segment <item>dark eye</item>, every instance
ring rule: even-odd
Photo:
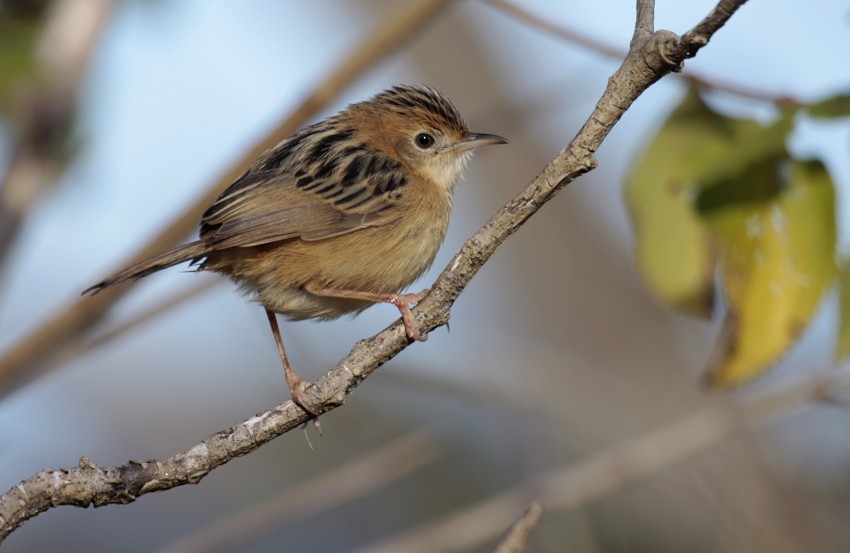
[[[421,133],[415,136],[415,142],[418,147],[422,149],[428,149],[433,146],[435,141],[433,136],[427,133]]]

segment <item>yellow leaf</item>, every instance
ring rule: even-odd
[[[833,281],[836,273],[834,254],[836,236],[833,182],[824,166],[818,161],[784,163],[766,163],[737,184],[743,188],[756,179],[780,178],[785,182],[782,193],[772,201],[734,204],[706,212],[705,220],[717,243],[722,285],[728,312],[707,375],[710,384],[721,386],[739,385],[764,372],[783,355],[805,328]]]

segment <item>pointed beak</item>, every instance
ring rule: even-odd
[[[449,151],[461,152],[483,146],[499,144],[507,144],[510,142],[505,138],[494,134],[476,133],[469,132],[464,138],[447,149]]]

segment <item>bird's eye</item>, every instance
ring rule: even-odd
[[[415,140],[416,145],[422,149],[428,149],[433,146],[435,141],[433,136],[427,133],[421,133],[416,135]]]

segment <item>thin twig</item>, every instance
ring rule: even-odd
[[[621,60],[626,56],[626,51],[611,45],[590,35],[564,25],[555,23],[508,0],[485,0],[486,3],[500,10],[513,17],[569,42],[616,60]],[[787,94],[779,94],[713,77],[706,76],[687,70],[681,73],[674,73],[675,77],[686,81],[692,86],[703,89],[723,92],[745,98],[773,103],[784,106],[789,105],[798,105],[803,102]]]
[[[462,246],[432,287],[431,292],[413,311],[419,327],[427,332],[447,323],[452,304],[472,278],[500,245],[562,188],[597,165],[594,153],[629,106],[652,84],[675,68],[708,41],[708,35],[692,33],[693,44],[668,31],[658,31],[631,50],[621,66],[611,77],[603,94],[589,118],[573,140],[524,190],[498,212]],[[247,454],[263,444],[309,420],[308,414],[289,401],[273,409],[211,436],[190,450],[160,461],[133,462],[119,467],[98,467],[84,458],[78,468],[61,471],[45,470],[16,486],[0,498],[0,538],[6,536],[25,521],[50,508],[64,504],[83,506],[129,503],[146,493],[198,482],[212,470],[236,457]],[[345,358],[307,390],[307,401],[321,414],[342,405],[348,395],[368,376],[411,343],[400,320],[372,338],[359,341]],[[711,34],[717,27],[706,26]]]
[[[698,24],[682,36],[678,45],[686,50],[685,58],[690,58],[694,56],[698,50],[708,44],[709,40],[714,33],[726,23],[729,19],[746,0],[720,0],[711,12]]]
[[[442,454],[441,448],[427,431],[420,430],[406,435],[355,459],[344,459],[339,467],[274,496],[223,520],[218,520],[204,528],[158,551],[158,553],[211,553],[242,550],[286,526],[317,515],[362,497],[368,496],[432,462]]]
[[[153,239],[122,265],[127,266],[157,254],[185,238],[196,226],[204,209],[214,201],[225,187],[232,183],[250,163],[264,151],[293,133],[330,102],[360,75],[393,52],[433,18],[451,0],[420,0],[383,19],[368,36],[297,108],[218,179],[194,205],[168,225]],[[0,358],[0,396],[5,395],[39,376],[46,362],[78,339],[107,313],[112,306],[130,289],[127,285],[107,289],[95,296],[80,298],[17,343]]]
[[[510,528],[493,553],[525,553],[527,549],[527,543],[532,532],[539,522],[543,513],[542,506],[537,502],[533,502],[526,511]]]
[[[636,4],[636,23],[631,44],[633,48],[642,41],[647,40],[654,31],[655,0],[638,0]]]
[[[560,469],[424,525],[360,550],[355,553],[444,553],[465,551],[477,546],[496,535],[510,522],[513,512],[531,496],[536,496],[547,511],[576,508],[605,497],[631,484],[644,480],[715,446],[724,440],[746,431],[752,431],[818,402],[826,390],[838,394],[850,391],[850,369],[838,372],[828,372],[816,378],[808,377],[770,391],[751,394],[739,400],[728,400],[698,411],[675,422],[619,444]]]

